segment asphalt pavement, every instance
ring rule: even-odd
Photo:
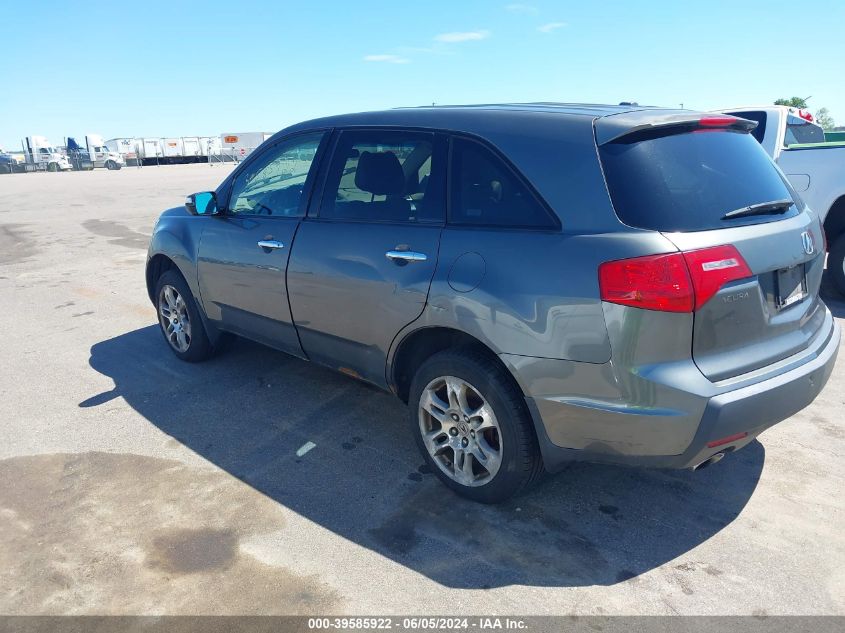
[[[845,614],[845,406],[845,353],[816,403],[765,433],[747,448],[700,472],[639,470],[579,463],[503,506],[468,504],[451,493],[424,467],[407,426],[405,406],[393,397],[339,374],[237,338],[210,362],[190,366],[174,358],[159,332],[143,281],[147,241],[159,211],[183,203],[185,194],[215,187],[231,166],[194,165],[0,176],[0,300],[6,315],[0,338],[0,613],[5,614],[732,614]],[[845,303],[827,288],[824,294],[841,323]]]

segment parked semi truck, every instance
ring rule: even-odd
[[[138,156],[138,148],[137,139],[124,137],[110,139],[105,141],[105,145],[109,151],[117,153],[123,158],[126,165],[133,165],[137,164]]]
[[[0,146],[0,174],[7,174],[19,171],[19,165],[23,164],[23,160],[13,155],[8,153]]]
[[[73,168],[77,170],[88,170],[96,168],[105,168],[109,170],[117,170],[125,166],[125,159],[119,153],[110,149],[100,135],[89,134],[85,136],[85,147],[81,146],[72,136],[67,138],[67,153]]]
[[[826,143],[824,131],[815,121],[811,113],[805,110],[786,106],[764,106],[760,107],[729,108],[719,111],[755,121],[759,125],[751,132],[774,160],[809,207],[819,215],[823,222],[827,246],[829,250],[827,266],[837,290],[845,296],[845,143]]]
[[[24,157],[24,164],[19,166],[19,171],[33,171],[37,170],[58,171],[70,170],[72,167],[67,157],[56,149],[46,137],[33,135],[34,136],[27,136],[22,142]]]

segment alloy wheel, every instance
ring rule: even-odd
[[[164,285],[161,289],[158,303],[160,324],[170,345],[178,352],[184,353],[189,349],[191,341],[191,324],[185,301],[176,288],[170,285]]]
[[[496,415],[479,390],[464,380],[453,376],[442,376],[431,381],[422,392],[419,404],[419,425],[425,447],[437,466],[449,477],[461,485],[472,487],[484,485],[490,482],[499,470],[502,460],[502,434]]]

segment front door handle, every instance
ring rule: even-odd
[[[409,251],[390,250],[385,253],[386,257],[392,261],[397,262],[421,262],[427,260],[427,255],[419,252]]]
[[[265,249],[280,249],[284,248],[284,244],[282,242],[275,240],[261,240],[257,242],[258,247]]]

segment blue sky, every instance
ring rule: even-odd
[[[770,102],[779,96],[810,96],[813,110],[826,105],[840,124],[845,124],[845,1],[779,2],[774,0],[714,1],[485,1],[471,0],[304,2],[202,1],[66,2],[18,0],[2,2],[0,73],[0,145],[18,149],[22,135],[42,134],[58,144],[63,137],[99,133],[106,137],[212,135],[227,131],[275,131],[293,122],[332,113],[428,104],[530,101],[637,102],[705,109]]]

